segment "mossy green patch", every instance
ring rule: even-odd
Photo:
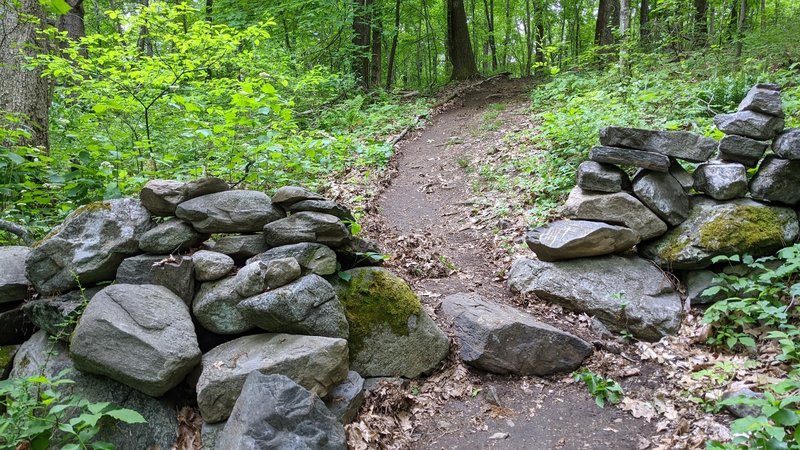
[[[2,374],[11,363],[14,354],[18,346],[12,346],[8,345],[6,346],[0,346],[0,374]]]
[[[783,237],[783,225],[777,213],[770,208],[744,205],[737,205],[733,212],[717,218],[704,225],[699,231],[699,241],[701,246],[709,251],[715,251],[727,249],[735,249],[746,252],[765,244],[780,243]]]
[[[668,237],[660,247],[659,252],[664,261],[673,262],[677,260],[681,252],[690,244],[689,239],[685,236],[675,230],[672,235]]]
[[[409,334],[408,321],[411,315],[419,316],[422,312],[421,304],[418,298],[407,284],[403,280],[384,269],[376,268],[358,268],[348,271],[352,276],[349,282],[337,282],[338,295],[345,309],[346,315],[350,328],[350,334],[349,345],[351,354],[356,354],[363,348],[364,340],[375,330],[386,325],[394,334],[405,336]]]

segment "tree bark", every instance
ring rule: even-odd
[[[707,20],[708,12],[708,4],[707,0],[694,0],[694,9],[695,43],[699,46],[703,46],[707,43],[708,35],[708,18]]]
[[[532,58],[534,46],[534,37],[532,29],[532,21],[531,0],[525,0],[525,17],[523,21],[523,30],[525,35],[526,43],[525,61],[524,72],[525,76],[530,76],[532,71]]]
[[[390,48],[387,65],[387,74],[386,89],[390,91],[394,78],[394,70],[396,51],[398,43],[400,29],[401,9],[401,0],[396,0],[395,5],[395,13],[394,32]]]
[[[77,41],[86,36],[85,29],[84,18],[85,14],[84,9],[83,0],[74,0],[66,2],[71,6],[71,10],[57,19],[57,27],[59,31],[66,31],[68,39],[75,41]],[[87,53],[85,48],[81,48],[81,52],[82,56],[87,57]]]
[[[545,26],[544,21],[544,8],[540,0],[535,3],[535,19],[536,27],[535,50],[536,62],[543,63],[545,58],[544,51]]]
[[[370,86],[374,88],[379,88],[381,84],[382,54],[382,25],[380,19],[373,17],[371,21],[372,23],[371,58],[370,79]]]
[[[741,57],[743,44],[742,40],[744,36],[745,26],[746,28],[747,4],[747,0],[740,0],[738,20],[737,31],[736,49],[735,52],[736,58]]]
[[[453,69],[451,80],[463,80],[468,79],[474,76],[478,73],[470,40],[463,0],[447,0],[447,34],[448,53]]]
[[[630,21],[631,10],[630,9],[630,0],[621,0],[620,15],[620,37],[621,43],[619,53],[619,58],[620,72],[623,77],[627,77],[630,75],[627,44]]]
[[[610,45],[614,43],[613,28],[619,25],[620,16],[619,11],[618,0],[600,0],[599,2],[596,22],[595,37],[595,44],[601,46]]]
[[[649,19],[650,7],[649,0],[641,0],[640,5],[639,13],[640,29],[640,41],[644,44],[648,44],[650,40]]]
[[[497,51],[495,39],[494,14],[494,0],[484,0],[484,7],[487,23],[489,48],[491,52],[492,70],[497,70],[498,64]]]
[[[353,60],[353,72],[357,77],[362,87],[366,89],[369,87],[369,74],[370,64],[369,51],[370,33],[369,14],[368,7],[372,5],[372,0],[354,0],[354,5],[355,9],[353,21],[353,44],[355,48],[355,54]]]

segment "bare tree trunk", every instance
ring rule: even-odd
[[[511,37],[512,23],[511,10],[510,0],[505,0],[505,30],[503,44],[503,49],[504,53],[502,58],[504,67],[508,66],[509,58],[508,60],[509,49]]]
[[[387,66],[387,74],[386,89],[390,91],[394,78],[394,70],[396,51],[397,48],[400,30],[401,8],[401,0],[396,0],[395,5],[395,13],[394,32],[391,43]]]
[[[694,18],[694,26],[695,44],[699,46],[704,46],[707,42],[708,35],[707,37],[708,24],[707,26],[708,5],[707,0],[694,0],[694,7],[695,11]]]
[[[370,80],[370,86],[376,89],[380,87],[381,83],[382,57],[382,24],[379,18],[372,17],[372,25],[371,57]]]
[[[630,0],[621,0],[620,15],[620,27],[619,29],[621,42],[620,43],[619,58],[620,72],[623,77],[628,77],[630,74],[627,45],[630,21],[630,16],[631,12],[630,7]]]
[[[73,0],[68,2],[71,7],[70,11],[63,15],[59,16],[56,25],[59,31],[66,32],[69,39],[73,41],[78,41],[86,35],[85,31],[84,16],[85,16],[84,9],[83,0]],[[87,53],[86,49],[82,47],[80,51],[82,56],[87,57]],[[66,46],[63,44],[62,48]]]
[[[448,34],[447,38],[448,52],[453,69],[451,80],[463,80],[468,79],[474,76],[478,73],[470,40],[463,0],[447,0],[447,28]]]
[[[545,56],[544,51],[545,26],[544,25],[544,8],[540,0],[535,3],[535,23],[536,27],[535,48],[535,59],[537,63],[544,63]]]
[[[213,20],[213,0],[206,0],[205,3],[205,17],[208,22],[212,22]]]
[[[619,13],[618,0],[600,0],[597,14],[595,34],[595,44],[601,46],[610,45],[614,43],[613,28],[615,25],[619,25]]]
[[[639,13],[640,31],[640,39],[641,43],[645,44],[649,44],[650,40],[649,20],[650,8],[649,0],[641,0],[640,5]]]
[[[488,43],[491,54],[492,70],[497,70],[498,64],[497,51],[495,39],[494,14],[494,0],[484,0],[484,9],[487,22],[488,36]]]
[[[735,55],[737,58],[741,56],[743,43],[742,40],[744,36],[745,27],[746,23],[747,9],[747,0],[740,0],[739,12],[737,30],[737,35]]]
[[[353,72],[358,77],[363,88],[367,89],[369,86],[369,73],[370,65],[369,52],[370,32],[368,7],[372,5],[372,0],[354,0],[354,5],[355,11],[353,21],[353,43],[356,53],[353,60]]]
[[[532,28],[532,23],[531,0],[525,0],[525,19],[523,22],[523,30],[525,35],[526,43],[524,74],[526,76],[530,76],[532,71],[532,60],[534,45],[534,38]]]

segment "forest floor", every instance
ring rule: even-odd
[[[525,146],[509,146],[507,136],[534,129],[528,94],[535,84],[533,80],[499,78],[475,85],[435,110],[427,123],[398,144],[392,167],[384,177],[372,181],[374,189],[365,195],[372,198],[362,221],[367,236],[380,241],[391,258],[387,265],[410,281],[429,314],[453,337],[449,324],[436,314],[443,297],[458,292],[477,292],[488,299],[516,306],[544,322],[593,342],[597,351],[585,363],[591,370],[619,381],[627,396],[622,405],[599,408],[585,386],[566,375],[547,378],[492,375],[465,367],[458,358],[455,340],[452,354],[442,370],[401,390],[388,385],[370,394],[358,420],[348,428],[350,445],[356,448],[478,449],[490,448],[597,449],[699,448],[707,436],[724,436],[725,425],[686,400],[686,391],[703,384],[685,376],[689,368],[712,366],[715,356],[699,353],[692,346],[693,326],[684,327],[687,334],[655,345],[602,339],[591,327],[591,317],[569,313],[535,298],[512,295],[505,285],[505,276],[515,253],[526,254],[521,248],[527,226],[523,217],[525,192],[505,192],[486,188],[480,175],[515,152],[537,151]],[[697,323],[690,315],[686,323]]]

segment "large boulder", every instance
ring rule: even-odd
[[[343,450],[347,448],[344,427],[317,396],[285,376],[277,374],[267,375],[254,371],[247,376],[240,395],[218,440],[217,450],[300,449]]]
[[[777,117],[751,111],[742,111],[731,114],[722,114],[715,116],[714,121],[718,129],[727,134],[743,136],[757,140],[769,140],[775,137],[779,132],[783,130],[784,123],[784,119]]]
[[[274,260],[290,257],[296,259],[305,274],[312,273],[319,275],[330,275],[336,273],[337,269],[337,257],[335,252],[323,244],[303,242],[305,243],[292,244],[273,248],[248,260],[248,263],[258,260],[267,263]]]
[[[571,192],[563,208],[562,212],[565,217],[575,219],[598,221],[621,225],[633,230],[644,240],[659,236],[667,231],[667,225],[650,210],[638,200],[629,194],[624,192],[609,194],[599,194],[585,191],[576,186]]]
[[[0,304],[5,303],[17,302],[26,299],[28,295],[29,282],[25,275],[25,261],[31,250],[27,247],[21,246],[8,246],[4,247],[0,247],[0,275]]]
[[[304,211],[293,214],[288,217],[266,224],[263,229],[266,243],[272,247],[276,247],[304,242],[313,242],[322,244],[332,247],[338,247],[346,244],[350,237],[349,230],[338,217],[328,214]]]
[[[759,141],[745,137],[734,135],[727,135],[720,140],[719,145],[719,159],[738,162],[748,167],[753,167],[757,165],[767,148],[769,142]]]
[[[590,160],[601,163],[608,163],[618,165],[625,165],[638,167],[663,172],[668,172],[670,164],[670,160],[667,156],[657,153],[634,149],[623,148],[602,146],[596,146],[591,149],[589,155]]]
[[[605,127],[600,132],[600,143],[606,146],[631,148],[653,152],[693,162],[703,162],[709,159],[716,148],[716,143],[713,139],[683,131],[665,131],[618,127]]]
[[[508,285],[513,292],[532,294],[573,311],[594,316],[613,331],[628,332],[640,339],[657,342],[663,336],[677,333],[680,327],[682,306],[680,297],[664,273],[648,261],[639,257],[604,256],[599,257],[556,262],[545,262],[534,259],[521,258],[514,262],[509,274]]]
[[[204,354],[197,384],[197,397],[198,405],[205,421],[211,423],[222,421],[228,418],[241,391],[247,376],[255,370],[265,374],[279,374],[287,376],[297,383],[321,397],[325,396],[333,387],[346,378],[348,371],[348,358],[347,341],[340,339],[323,337],[280,334],[262,334],[242,337],[219,346]]]
[[[674,269],[701,269],[709,266],[713,257],[720,255],[734,255],[747,253],[756,256],[761,256],[770,254],[778,249],[795,241],[798,236],[798,218],[795,212],[790,209],[765,205],[751,200],[741,199],[724,202],[719,202],[703,196],[694,196],[691,200],[692,205],[689,217],[686,221],[660,238],[639,246],[643,256],[653,260],[663,268]]]
[[[745,97],[740,103],[738,107],[738,111],[753,111],[777,117],[784,117],[784,113],[782,103],[780,90],[770,89],[757,85],[752,87]]]
[[[195,317],[204,329],[216,334],[231,335],[242,333],[253,328],[246,316],[246,312],[237,306],[243,299],[236,290],[236,277],[229,277],[216,281],[203,283],[193,302],[192,309]]]
[[[140,192],[140,200],[144,207],[152,214],[156,216],[170,216],[174,215],[177,205],[186,200],[185,191],[185,183],[172,180],[151,180],[146,183]]]
[[[633,191],[637,198],[646,206],[669,225],[674,226],[685,220],[688,215],[689,205],[688,195],[678,180],[668,173],[655,172],[647,170],[641,170],[635,176],[633,182]]]
[[[169,255],[140,255],[123,260],[117,271],[116,282],[120,284],[153,285],[158,285],[166,287],[183,299],[185,303],[190,304],[195,294],[194,266],[192,258],[187,256],[173,257]]]
[[[375,267],[362,267],[344,272],[350,281],[335,280],[334,284],[339,298],[344,306],[350,329],[349,345],[350,349],[351,368],[365,377],[396,376],[414,378],[434,370],[448,354],[450,342],[448,338],[436,325],[423,309],[419,300],[407,283],[387,270]]]
[[[247,233],[260,231],[268,223],[285,217],[285,212],[280,208],[272,205],[269,197],[262,192],[241,190],[226,191],[205,195],[188,200],[178,205],[175,212],[176,216],[191,223],[196,230],[202,233]]]
[[[78,287],[78,280],[84,287],[98,282],[114,280],[119,264],[127,257],[139,253],[139,239],[152,225],[150,213],[138,201],[130,199],[121,199],[93,203],[79,208],[69,215],[61,226],[56,228],[33,248],[26,259],[26,275],[37,290],[43,295],[65,292]]]
[[[592,352],[592,345],[575,336],[535,320],[532,316],[523,313],[510,306],[489,301],[476,294],[457,293],[446,297],[442,303],[442,311],[447,318],[453,322],[460,345],[461,358],[465,363],[482,370],[499,374],[531,375],[542,376],[575,371]]]
[[[217,280],[229,274],[235,265],[234,261],[230,256],[217,252],[205,250],[201,250],[193,253],[192,258],[195,270],[195,275],[198,281],[212,281]]]
[[[593,191],[612,193],[630,189],[631,185],[628,175],[621,169],[615,165],[599,163],[594,161],[584,161],[579,166],[577,172],[577,185],[583,189]]]
[[[800,160],[800,127],[786,130],[777,136],[772,143],[772,147],[775,155],[781,158],[795,160]]]
[[[140,249],[144,252],[152,254],[172,254],[182,252],[190,248],[198,245],[207,239],[208,235],[199,233],[188,223],[178,220],[169,220],[149,230],[142,235],[139,244]]]
[[[758,200],[783,203],[789,205],[797,205],[800,201],[800,160],[791,160],[779,158],[771,155],[764,159],[756,175],[751,182],[750,187],[751,198]]]
[[[526,237],[526,242],[530,249],[535,252],[540,260],[551,261],[609,254],[621,252],[630,249],[639,242],[639,235],[629,228],[597,222],[578,220],[560,220],[529,231]]]
[[[746,196],[748,186],[746,168],[742,164],[734,162],[730,163],[716,162],[702,164],[697,167],[694,173],[695,189],[716,200],[729,200]]]
[[[81,317],[70,342],[70,351],[76,367],[85,372],[103,375],[154,397],[160,396],[179,384],[190,371],[200,362],[201,354],[188,307],[180,298],[163,286],[115,284],[104,289],[94,296]]]

